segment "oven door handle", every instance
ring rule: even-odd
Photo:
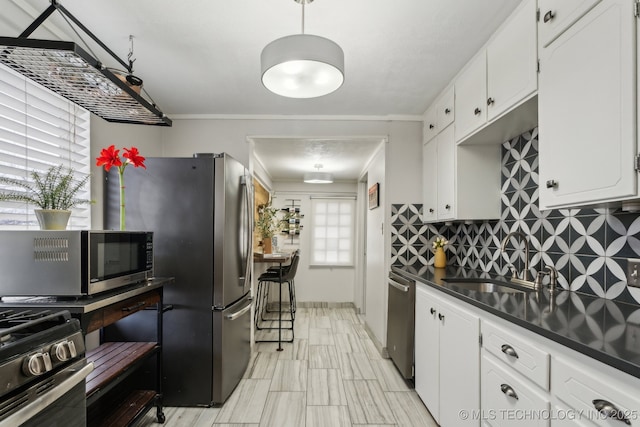
[[[93,362],[89,362],[82,368],[58,385],[34,400],[29,405],[0,421],[0,427],[11,427],[21,425],[32,418],[52,404],[61,397],[82,381],[93,371],[94,367]]]

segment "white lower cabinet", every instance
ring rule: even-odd
[[[549,426],[550,418],[544,415],[549,413],[550,405],[548,397],[538,391],[524,379],[519,378],[515,372],[486,352],[482,358],[481,393],[481,404],[483,417],[487,418],[488,425],[497,426],[534,426],[538,427]]]
[[[503,319],[421,283],[416,290],[415,361],[415,390],[440,426],[482,426],[609,427],[640,426],[640,379]],[[478,341],[481,332],[482,346]]]
[[[552,412],[551,427],[592,427],[595,425],[590,422],[584,417],[574,410],[569,408],[561,403],[556,403],[552,408]]]
[[[589,365],[572,360],[565,356],[553,357],[552,363],[554,368],[551,378],[553,391],[557,398],[566,404],[569,409],[583,425],[609,426],[640,425],[640,380],[619,372],[607,372],[613,369],[594,362]]]
[[[518,334],[501,327],[490,321],[483,321],[482,325],[483,343],[484,349],[511,369],[515,370],[540,387],[545,390],[549,390],[549,366],[550,360],[549,353],[537,346],[519,337]]]
[[[438,424],[443,427],[470,426],[480,426],[480,418],[471,416],[467,417],[461,416],[461,410],[471,414],[478,413],[480,408],[480,351],[479,340],[480,326],[479,317],[455,302],[450,302],[438,295],[436,291],[430,291],[420,284],[416,290],[416,307],[415,384],[416,391]]]

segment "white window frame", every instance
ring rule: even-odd
[[[310,266],[347,267],[353,267],[355,263],[356,232],[355,228],[356,208],[355,197],[311,197],[311,223]]]
[[[77,179],[81,179],[90,174],[91,163],[90,142],[90,115],[88,111],[0,64],[0,176],[23,180],[31,180],[30,175],[32,171],[46,172],[50,167],[62,164],[66,167],[73,169]],[[25,202],[0,202],[0,229],[39,229],[33,210],[38,207]],[[68,229],[91,229],[91,205],[85,204],[73,208]],[[90,199],[90,181],[77,197],[83,199]],[[0,191],[7,188],[5,184],[0,184]]]

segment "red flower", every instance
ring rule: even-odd
[[[119,149],[118,151],[113,144],[106,149],[102,149],[99,157],[96,158],[97,162],[96,163],[97,166],[101,166],[104,165],[106,171],[109,171],[112,166],[119,167],[123,164],[122,163],[119,157]]]
[[[144,165],[145,157],[139,155],[139,151],[136,147],[132,147],[129,149],[123,148],[125,152],[123,155],[124,158],[128,159],[128,163],[132,163],[136,167],[142,167],[146,169],[146,166]]]

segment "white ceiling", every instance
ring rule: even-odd
[[[305,32],[329,38],[342,46],[345,56],[345,83],[336,93],[313,99],[286,99],[271,93],[262,86],[260,79],[260,54],[265,45],[278,38],[301,32],[301,6],[293,0],[58,0],[75,16],[123,59],[127,57],[130,33],[134,38],[135,74],[142,78],[146,89],[160,108],[171,117],[190,115],[270,115],[361,116],[412,118],[422,115],[434,98],[483,44],[519,3],[515,0],[318,0],[306,6]],[[51,0],[3,0],[3,12],[0,17],[0,36],[17,36]],[[46,21],[66,34],[66,40],[74,37],[68,26],[56,14]],[[98,49],[94,49],[100,60],[110,66],[115,66],[109,56]],[[42,28],[33,37],[50,38],[51,34]],[[270,160],[264,152],[262,159],[268,168]],[[275,169],[272,176],[282,173]]]
[[[342,139],[338,138],[268,138],[251,138],[255,145],[254,153],[262,165],[267,169],[272,180],[277,181],[285,181],[292,180],[301,182],[305,173],[319,171],[333,174],[335,181],[353,181],[359,178],[365,165],[371,160],[379,147],[385,142],[383,138],[369,137]],[[317,164],[323,165],[320,169],[316,169]]]

